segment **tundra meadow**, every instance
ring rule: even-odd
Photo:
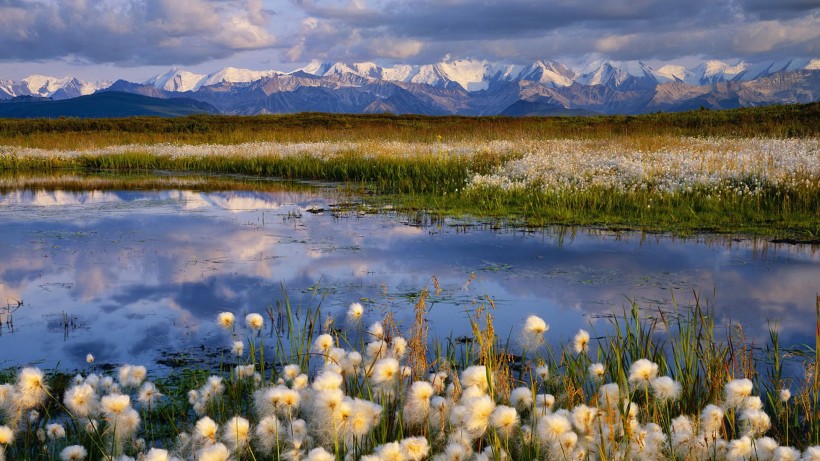
[[[737,324],[725,336],[707,306],[670,306],[649,310],[633,304],[610,318],[606,332],[579,330],[571,339],[550,336],[549,320],[531,315],[510,338],[494,331],[493,316],[502,315],[491,298],[478,299],[469,315],[471,338],[429,338],[425,307],[441,293],[435,277],[415,296],[415,322],[397,326],[391,315],[366,323],[375,314],[356,302],[345,313],[325,313],[317,306],[291,306],[286,296],[277,309],[260,307],[258,312],[225,311],[212,320],[224,328],[217,348],[226,351],[216,363],[159,375],[139,364],[121,364],[113,369],[98,367],[90,350],[87,368],[70,374],[27,367],[2,372],[0,390],[0,459],[95,460],[622,460],[820,460],[820,298],[818,294],[815,344],[783,351],[775,324],[766,345],[752,347]],[[683,236],[703,232],[758,236],[815,245],[820,239],[820,139],[817,132],[819,104],[805,106],[628,117],[525,119],[393,118],[304,115],[235,121],[235,129],[221,117],[157,120],[0,122],[0,169],[15,173],[3,178],[3,187],[13,187],[20,173],[109,171],[113,187],[124,187],[117,174],[174,171],[335,182],[347,194],[363,196],[362,206],[389,204],[404,213],[481,217],[513,225],[562,224],[659,231]],[[22,187],[60,187],[65,175],[56,179]],[[798,374],[785,372],[786,359],[799,363]]]

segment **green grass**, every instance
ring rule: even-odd
[[[114,119],[49,119],[30,120],[0,119],[0,144],[53,149],[81,149],[127,144],[175,143],[196,144],[231,144],[260,141],[290,142],[387,140],[428,142],[479,141],[537,139],[602,139],[625,136],[634,137],[670,136],[787,137],[817,136],[820,132],[817,121],[820,117],[820,102],[804,105],[775,106],[719,111],[699,111],[625,116],[508,118],[504,117],[436,117],[409,115],[352,115],[311,113],[246,117],[200,115],[170,119],[145,117]]]

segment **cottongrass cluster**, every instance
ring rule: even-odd
[[[528,149],[526,154],[502,164],[494,172],[473,175],[467,188],[497,188],[505,190],[528,189],[534,188],[553,193],[569,193],[588,190],[607,190],[623,192],[652,192],[663,194],[698,191],[704,191],[717,199],[721,194],[755,196],[765,187],[816,190],[820,188],[820,140],[815,138],[799,139],[778,139],[764,138],[742,139],[710,138],[683,138],[642,149],[618,141],[572,140],[547,141],[521,147]]]
[[[221,313],[216,322],[227,331],[227,342],[240,363],[220,373],[202,377],[187,393],[185,416],[160,424],[173,434],[157,437],[157,414],[174,405],[147,376],[145,367],[125,365],[116,370],[117,378],[93,373],[75,376],[61,397],[53,395],[41,369],[22,368],[15,382],[0,386],[0,460],[24,458],[32,453],[46,454],[46,459],[77,460],[289,460],[439,461],[532,460],[633,460],[820,461],[820,447],[804,446],[802,451],[772,438],[772,420],[751,379],[728,379],[720,396],[692,414],[681,413],[682,384],[664,365],[643,357],[629,362],[620,374],[618,364],[595,361],[607,355],[593,355],[591,334],[582,329],[562,347],[562,362],[549,362],[548,322],[534,315],[527,318],[520,332],[523,359],[514,370],[487,351],[499,345],[482,342],[480,350],[472,351],[476,361],[462,362],[437,358],[421,369],[410,361],[414,341],[405,339],[388,319],[365,325],[366,312],[362,304],[353,304],[345,315],[348,329],[358,332],[359,348],[346,347],[349,337],[331,329],[308,336],[308,355],[270,369],[256,355],[265,349],[259,334],[265,319],[259,314],[246,315],[244,332],[249,354],[235,345],[241,337],[234,313]],[[581,373],[580,388],[571,393],[564,384],[572,373]],[[781,405],[789,402],[791,392],[785,388],[778,393]],[[477,339],[493,329],[474,324]]]

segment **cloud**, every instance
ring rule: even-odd
[[[187,0],[183,2],[172,0],[113,0],[105,2],[94,2],[83,0],[55,1],[9,0],[0,1],[0,40],[4,45],[0,50],[0,60],[40,61],[71,58],[91,63],[111,63],[128,66],[146,65],[194,64],[214,59],[228,57],[239,51],[271,48],[275,43],[275,36],[270,30],[273,15],[264,8],[261,0]]]
[[[534,59],[572,57],[593,54],[616,60],[651,59],[668,60],[688,56],[758,60],[788,56],[816,57],[820,40],[820,4],[815,0],[786,0],[779,2],[764,0],[736,0],[732,2],[716,2],[709,0],[515,0],[374,0],[293,0],[292,5],[310,18],[310,28],[303,27],[294,33],[283,59],[296,60],[317,57],[328,59],[404,61],[419,63],[435,62],[445,57],[530,62]]]

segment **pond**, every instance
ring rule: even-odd
[[[409,326],[420,290],[440,288],[429,300],[430,337],[457,337],[469,334],[468,312],[491,298],[497,334],[514,338],[527,315],[538,314],[550,323],[549,339],[555,346],[568,341],[579,328],[592,329],[593,335],[605,332],[609,322],[605,314],[622,312],[633,300],[648,310],[692,305],[697,297],[715,311],[717,322],[739,321],[748,340],[765,345],[770,323],[777,323],[783,344],[814,344],[815,298],[820,288],[820,247],[804,245],[775,244],[762,240],[703,237],[683,239],[637,233],[558,228],[531,230],[497,227],[463,219],[423,223],[385,209],[375,214],[340,205],[346,200],[329,188],[274,189],[209,191],[182,188],[163,190],[82,190],[6,189],[0,200],[0,368],[29,364],[66,369],[83,368],[88,352],[107,364],[135,363],[156,366],[171,354],[226,347],[228,338],[214,323],[219,312],[229,310],[240,316],[274,306],[288,296],[292,305],[305,309],[321,303],[322,311],[344,329],[344,314],[351,301],[365,304],[365,323],[379,320],[389,310],[400,328]]]

